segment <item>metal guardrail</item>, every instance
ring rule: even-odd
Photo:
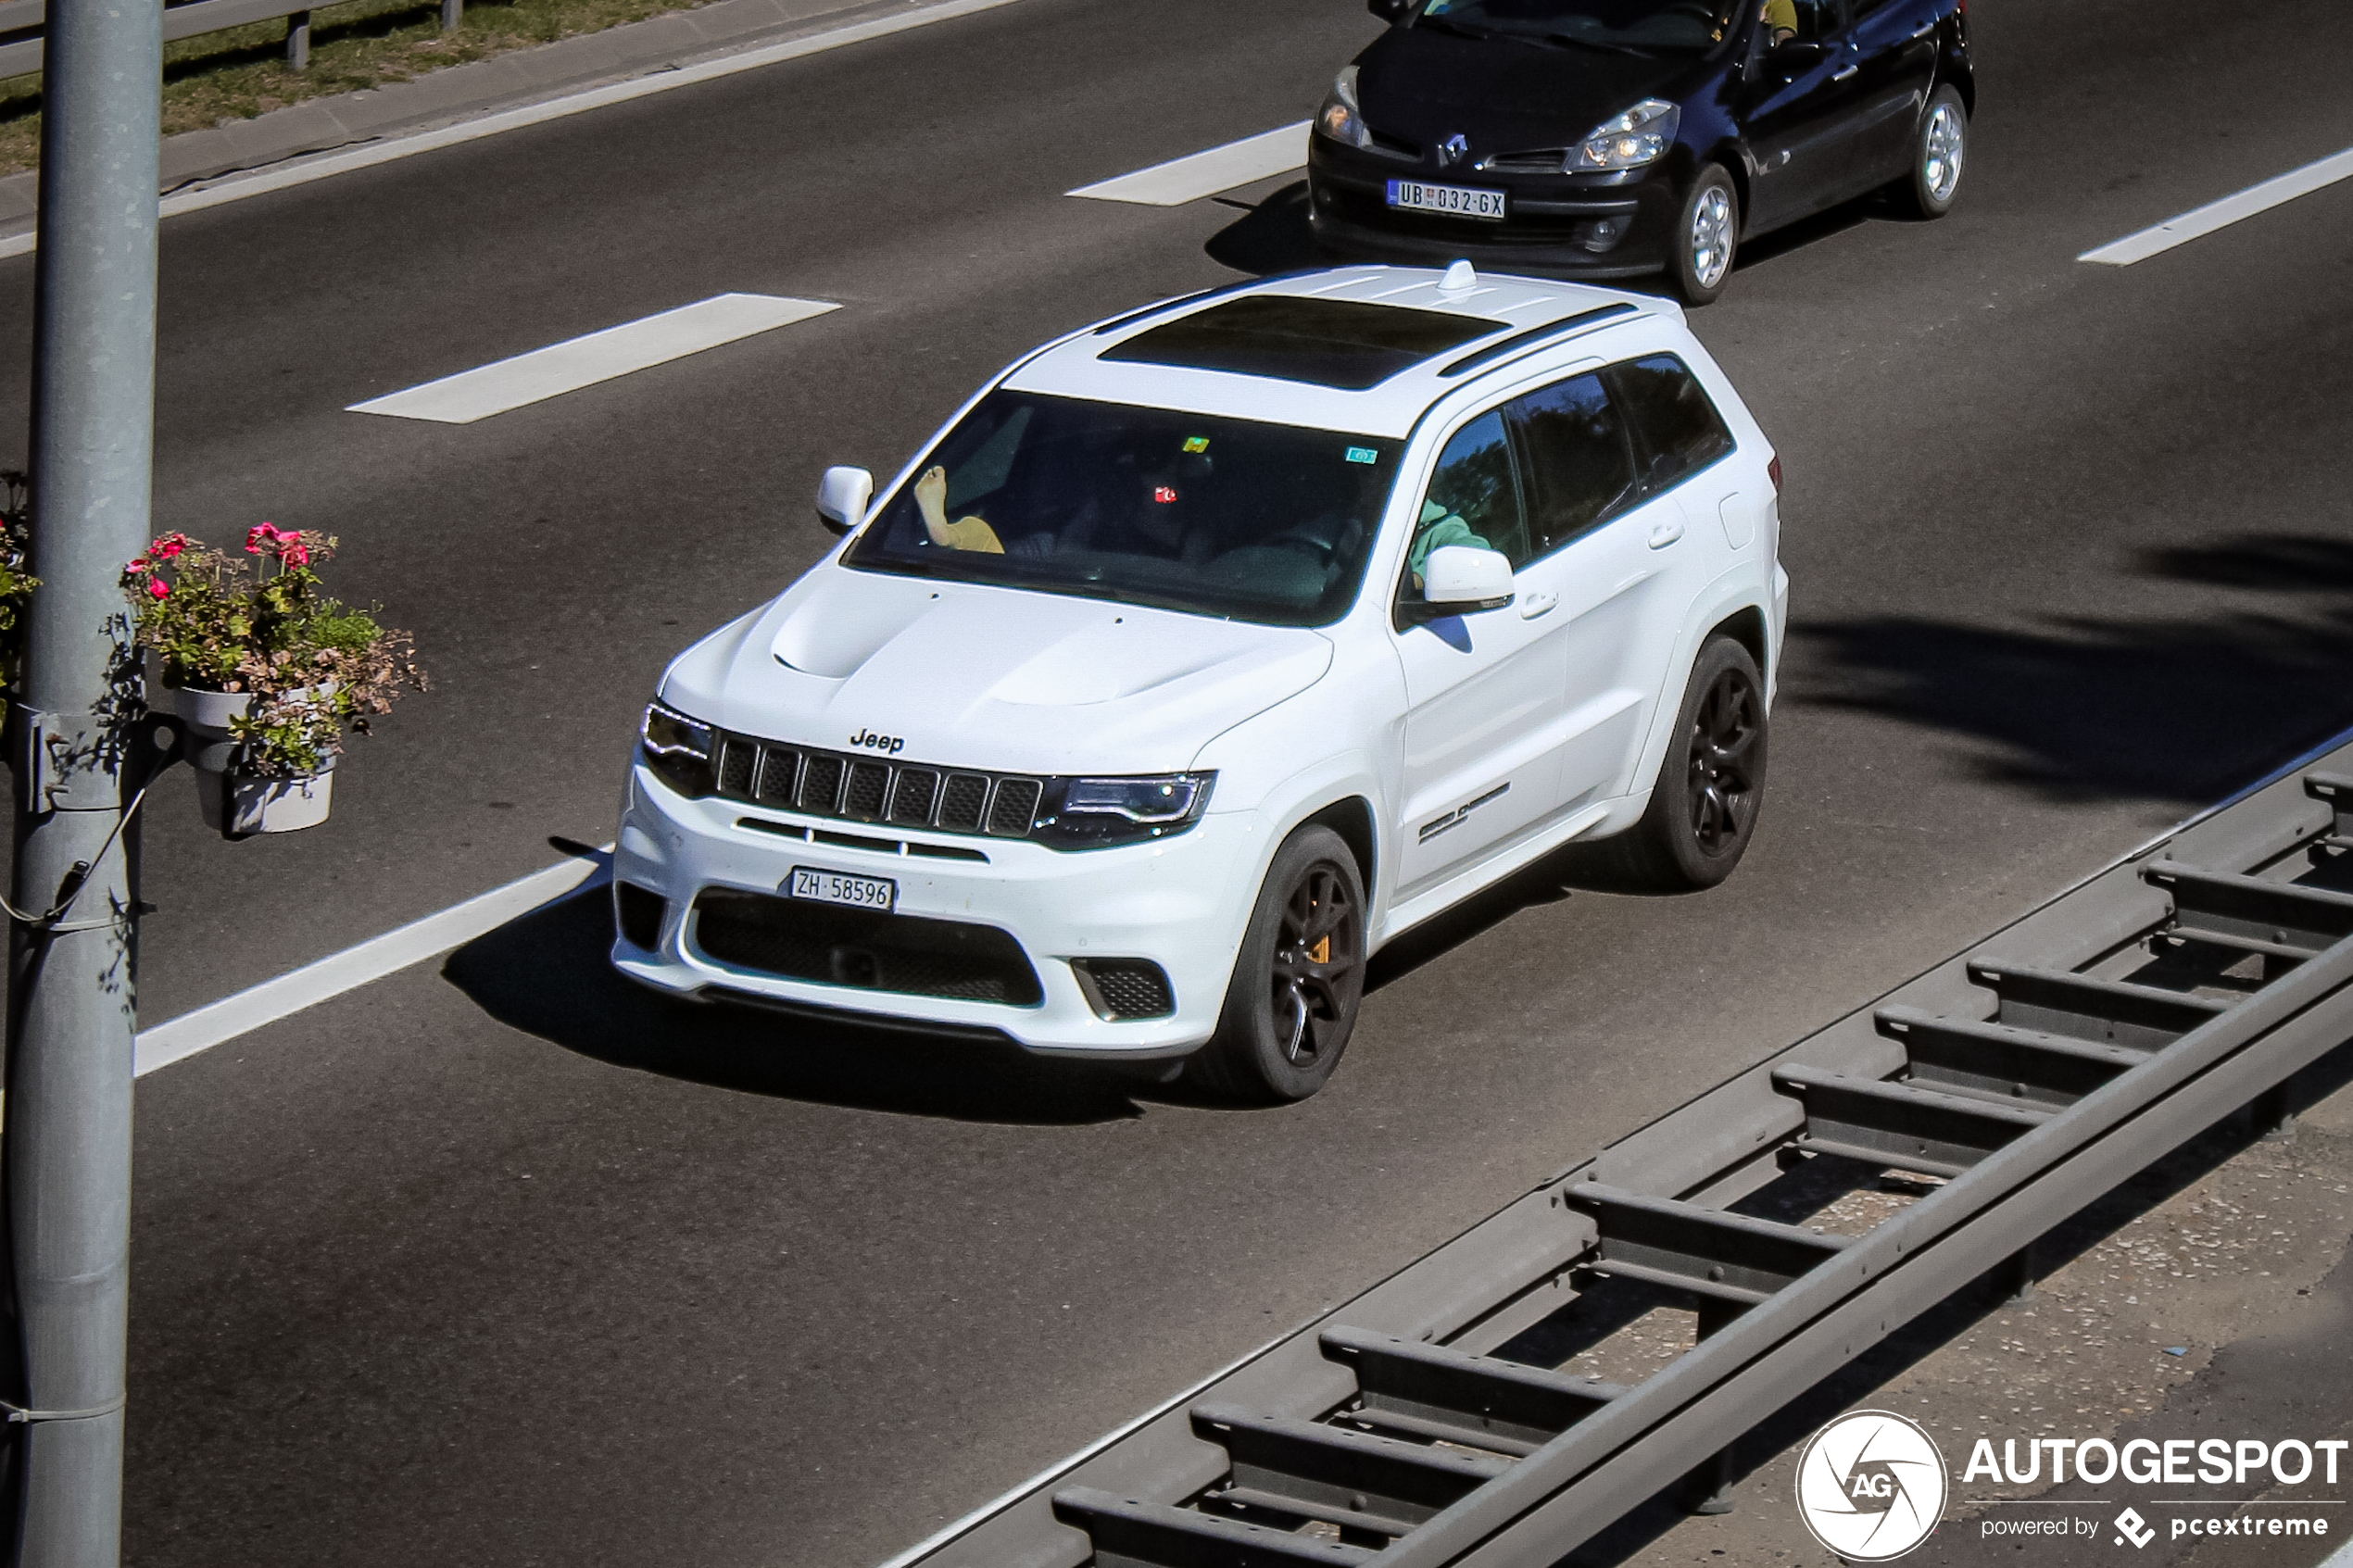
[[[286,53],[291,69],[308,69],[310,40],[312,0],[296,5],[286,0],[180,0],[164,7],[164,39],[168,43],[255,22],[283,18],[287,20]],[[46,0],[0,0],[0,81],[37,71],[43,68]],[[464,0],[440,0],[442,31],[455,31],[462,19]]]
[[[1995,1271],[2024,1283],[2032,1242],[2130,1177],[2246,1106],[2278,1120],[2284,1081],[2353,1038],[2353,745],[2153,844],[1981,944],[1576,1165],[1365,1295],[893,1564],[946,1568],[1546,1568],[1669,1486],[1730,1472],[1730,1443],[1930,1308]],[[1630,1387],[1563,1374],[1558,1346],[1592,1346],[1628,1320],[1627,1292],[1697,1311],[1697,1343]],[[1845,1193],[1878,1190],[1886,1177],[1925,1195],[1858,1235],[1807,1225]]]

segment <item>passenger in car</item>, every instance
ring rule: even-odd
[[[1763,0],[1760,16],[1767,30],[1767,42],[1770,44],[1778,44],[1796,39],[1799,30],[1799,17],[1794,0]]]

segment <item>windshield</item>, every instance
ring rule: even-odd
[[[1501,35],[1573,48],[1580,45],[1629,54],[1655,54],[1710,49],[1726,37],[1739,11],[1737,0],[1428,0],[1415,25],[1481,36]]]
[[[1319,625],[1339,618],[1355,596],[1403,441],[1000,390],[984,399],[938,445],[912,481],[900,489],[844,558],[848,567],[1102,598],[1225,619],[1286,625]]]

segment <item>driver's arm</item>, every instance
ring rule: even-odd
[[[1003,555],[1003,546],[991,526],[978,516],[968,516],[950,523],[944,512],[949,481],[944,466],[935,465],[920,476],[914,484],[914,497],[930,540],[941,547]]]

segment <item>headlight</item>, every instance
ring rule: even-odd
[[[1361,149],[1371,146],[1371,136],[1363,120],[1356,95],[1358,68],[1353,65],[1342,69],[1315,122],[1318,132],[1345,144]]]
[[[648,704],[641,721],[641,744],[649,768],[683,795],[697,796],[710,793],[713,786],[712,760],[714,729],[657,701]]]
[[[1194,824],[1204,811],[1214,784],[1214,773],[1178,773],[1139,777],[1088,777],[1055,780],[1031,837],[1036,841],[1056,848],[1091,848],[1142,842],[1180,833]]]
[[[1641,103],[1603,124],[1569,154],[1565,172],[1620,170],[1642,167],[1658,159],[1673,143],[1680,125],[1680,107],[1663,100],[1652,99]]]

